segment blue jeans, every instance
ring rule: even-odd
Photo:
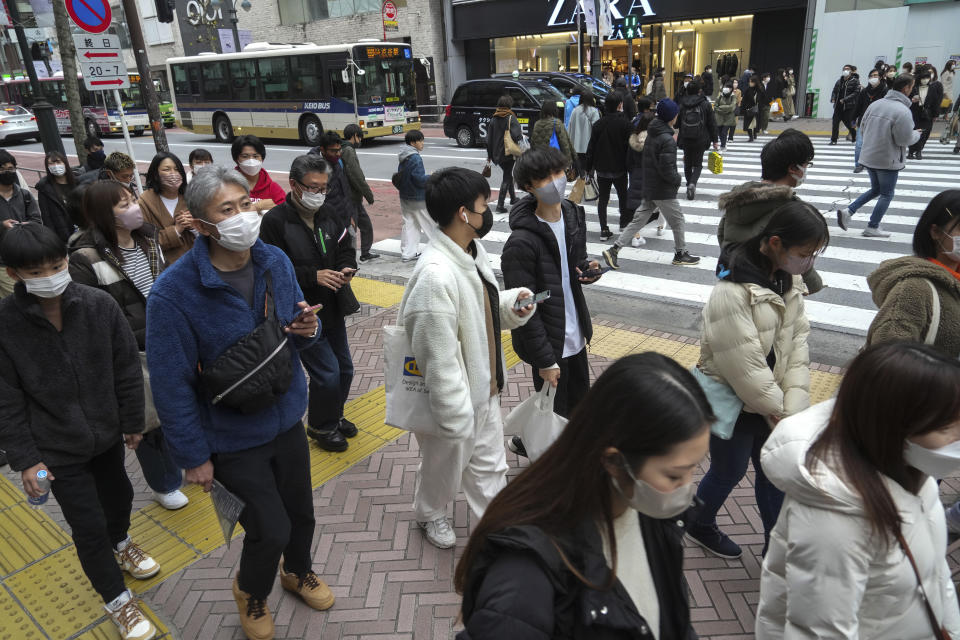
[[[863,142],[863,135],[858,135],[856,139],[855,148],[855,169],[859,164],[859,158],[861,153]]]
[[[170,493],[180,488],[182,484],[182,471],[173,460],[162,434],[162,427],[153,430],[145,434],[140,444],[135,451],[146,481],[148,485],[152,490],[162,494]]]
[[[868,226],[877,229],[894,196],[899,173],[899,170],[886,170],[874,169],[867,167],[871,183],[871,188],[850,205],[848,209],[852,215],[863,206],[875,198],[879,197],[869,221]]]
[[[717,513],[731,492],[745,476],[748,463],[752,460],[755,473],[754,491],[766,539],[776,522],[785,496],[766,478],[760,463],[761,450],[771,430],[763,416],[743,412],[739,417],[730,440],[725,440],[710,434],[710,468],[699,484],[697,495],[704,503],[697,515],[697,524],[704,526],[715,526]]]
[[[344,405],[349,393],[354,374],[354,369],[343,317],[335,320],[323,322],[320,336],[314,345],[300,353],[301,360],[310,378],[309,386],[308,421],[312,428],[322,431],[331,431],[336,429],[343,414]]]

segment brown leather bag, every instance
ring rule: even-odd
[[[919,570],[913,555],[907,543],[902,534],[898,532],[897,539],[903,551],[910,563],[918,582],[920,592],[933,633],[933,637],[937,640],[953,640],[947,630],[938,620],[935,613],[932,608],[924,588]]]

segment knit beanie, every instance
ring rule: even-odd
[[[663,121],[669,123],[679,114],[679,107],[672,99],[662,99],[657,105],[656,112],[656,116]]]

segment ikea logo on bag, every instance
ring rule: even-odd
[[[403,371],[403,376],[423,377],[417,365],[415,358],[411,357],[406,357],[404,362]]]

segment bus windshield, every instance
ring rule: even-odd
[[[416,99],[416,91],[414,81],[412,64],[409,59],[385,59],[377,60],[358,61],[358,66],[366,73],[362,75],[356,74],[357,101],[360,105],[400,104],[409,105],[412,109]]]

